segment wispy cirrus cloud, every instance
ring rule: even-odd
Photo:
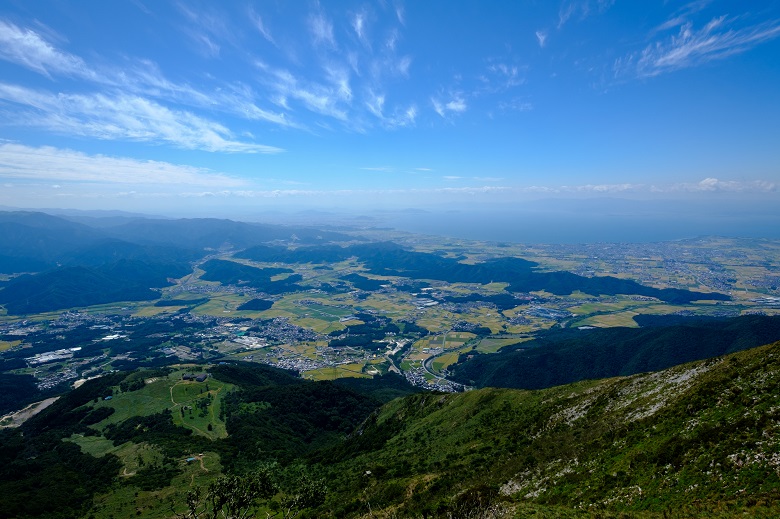
[[[0,20],[0,59],[15,63],[50,78],[54,75],[73,76],[93,80],[98,79],[98,75],[80,58],[57,48],[44,38],[40,33],[28,28],[23,28],[9,22]]]
[[[525,112],[530,111],[534,109],[534,104],[525,99],[521,98],[514,98],[500,101],[497,107],[501,110],[507,112],[515,111],[518,112]]]
[[[430,98],[431,104],[435,112],[442,118],[452,121],[453,116],[461,114],[473,107],[483,106],[487,103],[494,103],[492,107],[488,109],[487,114],[492,119],[496,105],[503,112],[508,111],[507,100],[512,91],[525,84],[528,65],[521,64],[516,56],[508,55],[501,57],[489,57],[485,59],[485,66],[479,73],[472,76],[467,76],[456,74],[449,88],[443,88],[435,95]]]
[[[350,23],[355,34],[360,42],[364,45],[370,47],[370,42],[368,34],[368,12],[365,8],[351,15]]]
[[[466,101],[461,93],[452,93],[448,98],[449,100],[442,99],[441,97],[432,97],[431,102],[435,112],[443,118],[447,118],[451,115],[464,113],[468,108]]]
[[[348,117],[346,98],[351,97],[351,90],[348,86],[348,80],[332,72],[329,74],[331,83],[317,82],[300,78],[288,70],[276,69],[258,60],[255,65],[267,74],[263,79],[264,83],[276,93],[276,103],[283,107],[289,108],[289,101],[294,100],[303,104],[307,110],[343,121],[347,121]]]
[[[291,112],[301,108],[314,114],[337,121],[340,125],[354,131],[364,132],[373,127],[392,129],[413,126],[419,114],[417,103],[397,99],[393,94],[393,83],[409,77],[413,57],[398,52],[396,42],[401,38],[397,27],[384,27],[375,35],[370,23],[377,18],[371,7],[363,7],[360,11],[346,13],[342,21],[345,31],[338,31],[339,39],[332,20],[318,8],[307,17],[306,25],[317,51],[308,57],[313,62],[287,67],[280,66],[271,60],[256,59],[254,65],[260,73],[258,79],[264,88],[273,92],[271,99],[284,111]],[[329,128],[331,121],[323,120],[319,125]],[[392,45],[386,45],[386,38],[392,38]]]
[[[519,86],[523,85],[525,81],[524,73],[527,68],[516,64],[508,63],[502,60],[490,59],[486,69],[485,73],[479,76],[482,86],[477,92],[478,95],[502,93]]]
[[[559,8],[558,19],[558,29],[562,28],[566,23],[573,19],[578,20],[582,20],[595,13],[602,13],[611,7],[615,2],[615,0],[573,0],[563,2]]]
[[[277,153],[284,150],[275,147],[235,140],[229,129],[218,123],[200,117],[190,112],[173,110],[148,99],[133,95],[88,94],[57,94],[4,83],[0,83],[0,99],[21,106],[21,109],[5,115],[6,121],[22,126],[42,128],[57,133],[105,139],[116,139],[156,143],[163,142],[185,149],[201,149],[209,151],[255,153]]]
[[[243,180],[205,169],[156,161],[98,155],[90,155],[72,150],[49,147],[34,147],[17,144],[0,144],[0,178],[17,180],[41,182],[117,184],[143,184],[148,185],[165,184],[225,187],[237,187],[246,184]]]
[[[382,120],[385,127],[392,128],[398,128],[414,126],[418,113],[417,105],[413,104],[405,108],[399,107],[389,116],[385,116]]]
[[[154,62],[146,60],[134,60],[121,67],[93,67],[79,57],[57,48],[41,34],[29,28],[23,28],[0,19],[0,59],[21,65],[51,79],[61,76],[83,79],[98,89],[111,89],[102,96],[118,98],[123,97],[152,98],[163,101],[191,107],[222,111],[249,120],[259,120],[287,127],[300,127],[283,113],[262,108],[255,101],[256,95],[244,84],[222,84],[211,90],[202,90],[185,83],[172,82],[165,77]],[[192,126],[193,119],[190,111],[172,108],[168,110],[169,115],[181,114],[187,119],[180,122],[184,127]],[[42,99],[47,95],[42,90],[33,95],[31,90],[27,89],[27,95],[22,96],[28,101],[35,97]],[[225,149],[225,146],[212,145],[204,149],[212,151]],[[54,96],[68,98],[69,94],[48,92],[49,98]],[[4,88],[6,96],[14,86],[5,83]],[[222,125],[217,132],[226,135],[226,129]],[[229,146],[233,152],[241,146]],[[121,132],[115,132],[116,138],[121,138]],[[16,91],[23,91],[25,87],[17,87]],[[73,99],[84,94],[72,94]],[[104,138],[111,138],[105,131]],[[162,139],[171,142],[170,138]]]
[[[232,30],[229,18],[215,8],[196,8],[190,4],[181,2],[176,5],[184,17],[187,23],[181,25],[180,30],[185,35],[195,44],[196,48],[205,58],[216,58],[220,56],[222,44],[227,43],[233,46],[237,46],[238,42]]]
[[[410,126],[414,125],[418,114],[417,106],[414,103],[406,107],[396,106],[390,114],[385,112],[385,95],[376,93],[369,89],[366,95],[365,103],[368,110],[373,116],[377,118],[384,127],[395,128]]]
[[[545,47],[548,36],[548,35],[547,31],[543,30],[537,30],[535,33],[540,48],[544,48]]]
[[[649,45],[641,51],[616,60],[614,64],[615,77],[651,77],[676,70],[693,67],[747,51],[761,44],[780,37],[780,20],[771,20],[745,26],[737,26],[740,20],[723,16],[712,19],[702,27],[697,28],[683,17],[674,18],[662,26],[665,29],[679,28],[677,33]]]
[[[254,11],[251,7],[249,10],[249,16],[254,26],[261,35],[269,42],[275,45],[277,45],[269,29],[265,23],[262,17]]]
[[[702,11],[711,4],[713,0],[694,0],[682,6],[675,11],[668,20],[662,23],[651,31],[651,34],[653,34],[676,28],[684,24],[693,16]]]
[[[243,18],[218,7],[176,2],[174,25],[201,57],[241,59],[258,65],[244,81],[208,74],[172,78],[155,61],[136,56],[99,56],[99,50],[87,57],[69,52],[66,41],[40,25],[23,26],[0,18],[0,59],[24,67],[52,80],[51,86],[36,84],[3,85],[7,101],[28,107],[10,118],[6,123],[105,139],[130,140],[202,150],[238,152],[274,152],[276,148],[252,143],[236,136],[257,132],[248,123],[261,122],[285,128],[317,131],[338,128],[364,132],[372,128],[394,129],[415,126],[422,107],[408,90],[396,86],[412,77],[413,56],[401,51],[404,16],[401,4],[366,5],[352,12],[327,11],[318,5],[298,20],[316,50],[303,57],[300,50],[282,50],[284,34],[272,32],[274,17],[259,6],[243,8]],[[453,114],[466,109],[465,99],[442,99],[443,109]],[[88,113],[82,100],[94,97],[107,112],[102,115]],[[258,59],[247,44],[252,39],[260,42],[268,59]],[[135,123],[136,119],[154,122],[144,133]],[[123,115],[112,108],[118,104],[131,105],[131,110]],[[177,125],[184,132],[179,137],[168,131]],[[203,138],[197,139],[193,127],[203,131]],[[125,129],[118,123],[126,118],[131,124]],[[51,99],[62,99],[62,106],[57,108]],[[143,111],[155,111],[155,116],[141,115]],[[378,16],[376,10],[384,10],[387,17]]]
[[[333,22],[322,12],[311,13],[308,22],[309,28],[314,46],[319,47],[323,45],[333,48],[337,47],[334,33]]]

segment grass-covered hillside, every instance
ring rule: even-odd
[[[717,517],[743,514],[772,517],[780,513],[780,342],[720,358],[683,365],[656,373],[580,383],[536,391],[485,389],[459,394],[420,394],[391,402],[374,415],[346,442],[320,458],[331,467],[332,489],[329,513],[337,517],[468,516],[457,513],[494,504],[492,513],[472,517],[505,517],[556,516],[627,513],[631,516]]]

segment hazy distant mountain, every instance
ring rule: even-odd
[[[190,262],[206,254],[205,249],[217,249],[221,247],[241,248],[274,241],[305,243],[325,243],[332,240],[356,240],[351,236],[330,231],[321,231],[313,228],[258,224],[212,219],[195,219],[173,220],[142,218],[118,215],[102,218],[87,216],[65,218],[38,212],[16,211],[0,211],[0,273],[37,272],[59,265],[78,265],[95,266],[124,259],[154,262]]]
[[[42,213],[32,212],[0,212],[0,255],[17,258],[24,258],[39,262],[52,263],[59,261],[64,255],[91,244],[104,237],[99,231],[87,226]]]
[[[115,227],[104,230],[111,236],[136,243],[153,243],[200,249],[209,248],[243,248],[277,240],[288,242],[315,243],[324,243],[335,240],[344,241],[356,239],[345,234],[302,227],[294,227],[240,222],[218,219],[188,219],[170,220],[136,219]]]
[[[109,238],[104,238],[63,256],[62,263],[68,265],[98,266],[124,259],[147,262],[172,263],[186,263],[197,260],[203,256],[203,252],[196,249],[162,245],[145,245]]]
[[[19,212],[37,212],[76,221],[75,220],[81,218],[96,220],[113,218],[115,217],[134,218],[165,218],[161,216],[120,210],[80,209],[52,208],[46,208],[26,209],[15,207],[4,206],[0,205],[0,211]]]

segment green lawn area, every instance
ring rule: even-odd
[[[227,437],[225,425],[219,418],[219,414],[222,397],[235,387],[209,377],[205,382],[187,381],[181,379],[182,374],[190,371],[181,370],[172,373],[166,377],[152,379],[140,390],[115,394],[111,400],[100,400],[93,407],[111,407],[116,411],[106,419],[91,427],[101,430],[110,423],[117,423],[134,416],[145,416],[171,409],[174,423],[192,429],[195,433],[213,439]]]
[[[172,402],[175,402],[172,411],[174,423],[191,429],[197,434],[213,439],[227,437],[227,432],[223,421],[219,417],[222,399],[234,386],[209,378],[206,382],[180,381],[170,388]]]
[[[620,312],[594,316],[584,319],[576,321],[575,326],[587,326],[610,327],[638,327],[637,323],[632,319],[639,313],[632,311],[626,311],[624,312]]]
[[[302,299],[324,299],[324,295],[316,294],[294,294],[285,297],[275,302],[273,308],[256,314],[263,318],[284,317],[289,318],[292,323],[299,326],[310,328],[321,333],[325,333],[345,328],[339,321],[341,318],[356,312],[351,308],[345,308],[324,304],[299,305],[295,302]],[[237,313],[243,316],[245,312]]]
[[[497,353],[502,347],[531,339],[527,338],[484,338],[476,345],[476,350],[481,353]]]
[[[399,293],[397,294],[372,294],[366,299],[359,304],[363,307],[375,309],[383,315],[394,319],[405,316],[411,312],[416,308],[409,302],[410,296],[405,293]]]
[[[134,416],[147,416],[171,408],[172,404],[170,398],[170,387],[181,376],[175,372],[167,377],[161,378],[136,391],[115,394],[111,400],[102,400],[95,404],[94,407],[112,407],[115,411],[113,415],[93,426],[94,428],[101,429],[110,423],[118,423]]]
[[[223,316],[230,313],[235,312],[237,307],[247,301],[247,298],[238,295],[230,294],[223,294],[211,298],[207,303],[197,306],[190,311],[194,314],[203,315]]]
[[[468,347],[464,348],[461,348],[447,352],[435,358],[431,363],[431,367],[433,371],[438,373],[456,363],[460,354],[470,351],[472,347]]]
[[[91,455],[95,457],[101,457],[112,452],[116,452],[119,448],[114,446],[112,441],[102,436],[85,436],[81,434],[75,434],[66,440],[77,444],[83,452]]]
[[[133,315],[139,317],[151,317],[166,313],[174,313],[185,307],[183,306],[176,306],[156,307],[152,305],[144,305],[137,308]]]
[[[303,374],[305,378],[313,380],[334,380],[340,378],[350,377],[355,378],[371,378],[371,375],[361,372],[366,363],[352,363],[343,365],[323,368],[307,371]]]

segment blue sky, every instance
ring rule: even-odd
[[[201,2],[5,0],[0,6],[0,205],[179,212],[291,208],[369,208],[509,206],[540,198],[618,197],[644,199],[776,200],[780,178],[780,1],[630,1],[626,0],[353,2],[259,1]]]

